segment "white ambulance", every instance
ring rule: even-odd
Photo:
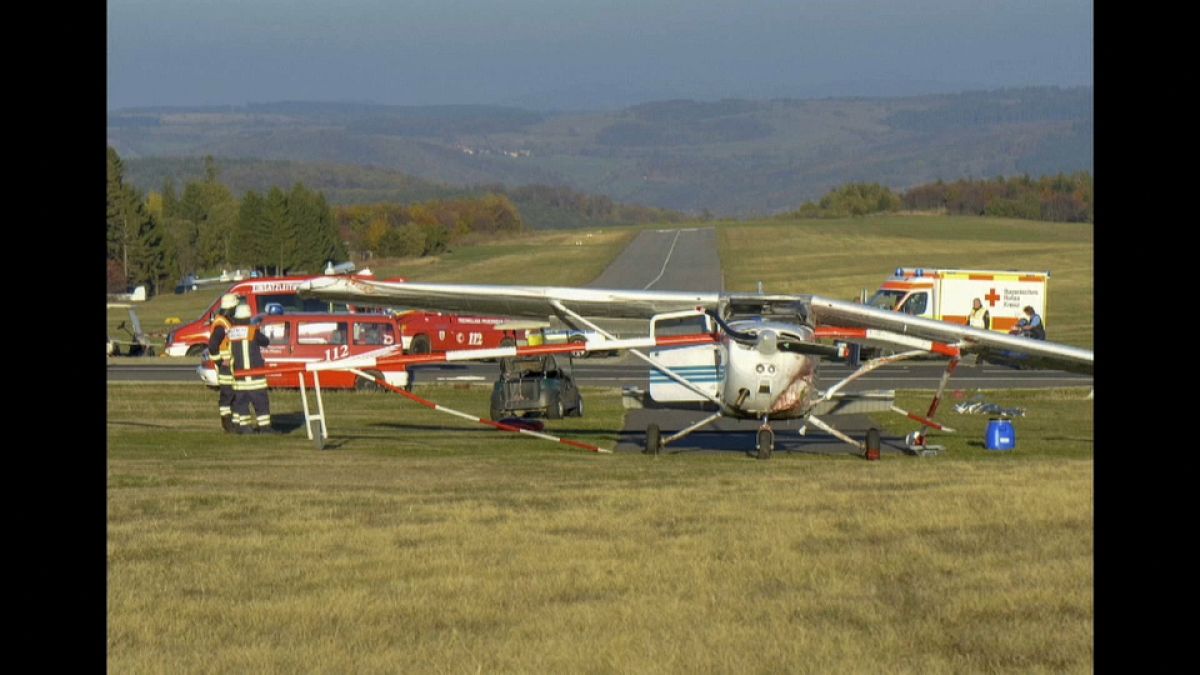
[[[966,325],[974,299],[978,298],[991,317],[990,330],[1007,333],[1024,317],[1023,308],[1031,305],[1048,331],[1047,308],[1047,293],[1050,272],[972,270],[921,268],[897,268],[894,273],[868,301],[870,305],[884,309],[900,311],[919,317]]]

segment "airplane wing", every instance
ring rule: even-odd
[[[876,329],[915,338],[937,341],[956,345],[964,352],[979,353],[984,359],[1024,368],[1044,368],[1065,370],[1089,374],[1093,373],[1094,356],[1092,351],[1057,343],[972,328],[967,326],[919,318],[904,313],[880,309],[860,304],[814,296],[808,298],[811,317],[816,323],[846,327]]]
[[[716,309],[721,295],[715,292],[692,293],[688,292],[620,290],[550,287],[412,283],[397,283],[345,278],[320,277],[303,283],[296,290],[302,296],[374,306],[409,307],[458,312],[538,319],[543,319],[556,313],[553,302],[557,301],[584,316],[611,318],[648,319],[657,314],[701,307]]]
[[[1046,368],[1092,373],[1093,351],[1046,341],[997,333],[813,295],[775,295],[522,286],[410,283],[399,283],[337,277],[318,277],[298,286],[298,295],[365,305],[406,307],[540,319],[557,314],[556,302],[583,316],[611,318],[650,319],[653,315],[699,308],[718,310],[721,304],[753,306],[790,305],[807,307],[808,319],[815,324],[851,328],[874,329],[909,338],[935,341],[957,346],[961,351],[980,354],[985,359],[1025,368]]]

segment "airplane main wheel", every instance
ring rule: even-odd
[[[647,426],[646,437],[646,448],[644,452],[647,454],[656,455],[660,454],[662,447],[661,436],[661,432],[657,424],[651,424]]]
[[[756,445],[758,453],[757,458],[761,460],[765,460],[770,459],[774,448],[774,435],[773,430],[768,427],[761,427],[757,433]]]
[[[865,452],[867,460],[878,460],[880,456],[881,439],[879,430],[875,428],[870,428],[867,433],[865,443]]]

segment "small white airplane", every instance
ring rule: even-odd
[[[652,423],[647,429],[646,452],[657,455],[665,446],[723,417],[761,420],[756,440],[757,457],[769,459],[775,445],[771,421],[798,419],[821,430],[863,451],[879,450],[879,431],[871,429],[863,443],[826,424],[820,415],[884,409],[898,412],[923,425],[905,440],[912,454],[934,454],[924,441],[927,430],[954,431],[933,420],[946,385],[963,355],[974,353],[986,361],[1024,368],[1042,367],[1092,373],[1093,351],[1051,342],[975,329],[813,295],[774,295],[743,293],[614,290],[550,287],[399,283],[322,276],[299,285],[298,295],[365,305],[415,307],[453,312],[488,314],[544,320],[553,315],[574,329],[589,329],[586,351],[629,350],[657,370],[650,383],[649,397],[661,402],[706,401],[715,405],[718,411],[667,437]],[[851,395],[841,391],[849,383],[886,364],[932,354],[949,360],[928,411],[923,416],[895,407],[892,392]],[[822,392],[815,386],[819,356],[843,357],[852,342],[906,350],[867,361],[848,376]],[[389,357],[388,361],[411,363],[501,358],[578,349],[578,344],[451,351],[442,354]],[[649,336],[619,340],[596,324],[591,318],[648,319]],[[706,330],[690,335],[657,335],[659,322],[702,317]],[[359,373],[375,364],[348,358],[343,361],[308,365],[311,370],[347,368]],[[639,350],[658,347],[648,354]]]

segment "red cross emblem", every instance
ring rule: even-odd
[[[997,294],[993,287],[988,294],[983,297],[989,302],[989,306],[994,307],[996,302],[1002,297]]]

